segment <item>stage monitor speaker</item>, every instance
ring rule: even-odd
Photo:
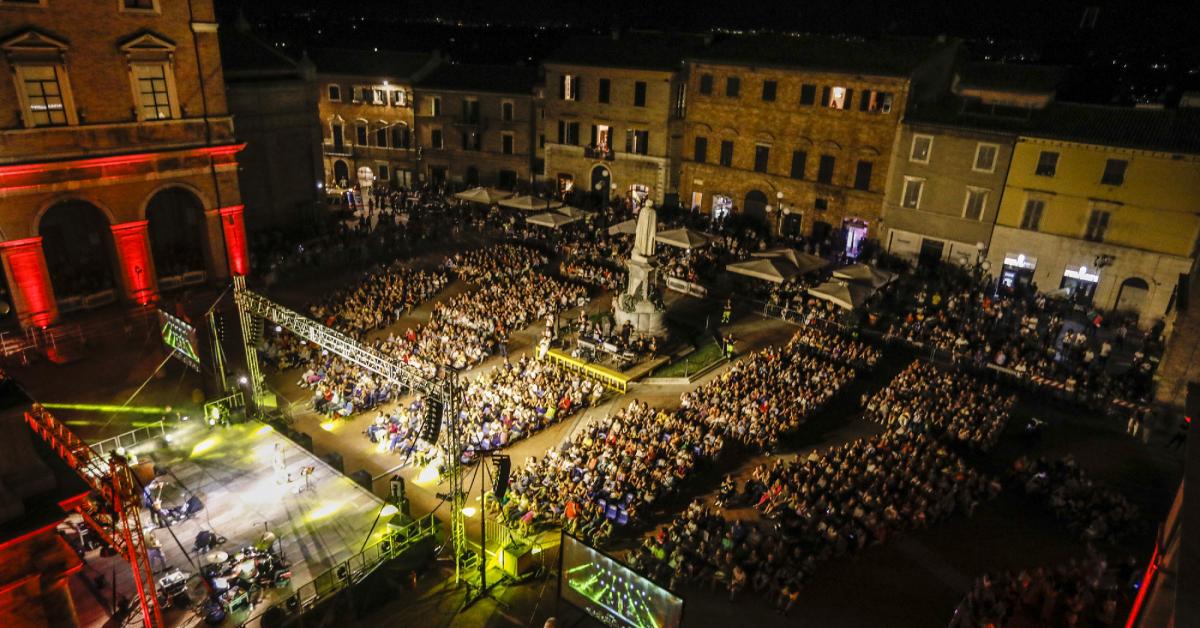
[[[303,432],[295,431],[287,434],[287,436],[293,440],[297,444],[310,453],[314,452],[313,440],[311,435]]]
[[[321,458],[326,463],[340,473],[344,473],[344,463],[342,455],[339,453],[334,451],[327,454]]]
[[[364,469],[355,472],[349,475],[352,480],[357,483],[369,492],[372,491],[372,477],[369,471]]]
[[[493,460],[496,466],[495,482],[493,488],[493,493],[497,502],[502,502],[508,488],[511,469],[511,458],[507,455],[494,455]]]
[[[436,443],[440,432],[443,419],[444,407],[441,401],[430,397],[426,397],[425,402],[426,403],[424,417],[424,421],[421,427],[420,438],[428,443]]]

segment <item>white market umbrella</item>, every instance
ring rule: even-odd
[[[462,200],[483,204],[490,205],[512,196],[512,193],[494,188],[480,187],[476,187],[454,194],[455,197]]]
[[[526,219],[527,223],[556,229],[571,223],[576,222],[579,218],[573,218],[557,212],[547,212],[532,216]]]
[[[587,211],[576,207],[564,205],[555,210],[558,213],[577,219],[583,219],[593,214],[594,212]]]
[[[608,229],[609,235],[617,235],[621,234],[636,235],[637,227],[637,219],[631,219],[612,225]]]
[[[793,248],[783,247],[777,247],[758,252],[752,253],[752,257],[761,258],[779,258],[787,261],[797,268],[799,274],[806,274],[829,265],[829,261],[816,255],[799,251]]]
[[[711,243],[712,239],[709,235],[701,232],[686,228],[679,228],[658,233],[655,237],[655,241],[662,244],[679,248],[691,250],[704,247]]]
[[[539,198],[528,195],[520,195],[514,197],[503,199],[498,204],[504,207],[526,211],[546,211],[562,207],[564,204],[556,200]]]
[[[852,310],[858,308],[875,292],[875,288],[856,282],[834,281],[828,281],[816,287],[807,290],[808,294],[813,297],[831,302],[844,309]]]
[[[758,258],[727,265],[726,270],[730,272],[768,281],[775,283],[782,283],[788,279],[797,275],[799,271],[793,264],[781,258],[774,257]]]
[[[834,278],[860,283],[876,288],[881,288],[895,279],[895,274],[866,264],[858,263],[835,270],[831,273]]]

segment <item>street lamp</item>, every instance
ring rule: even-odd
[[[782,235],[782,221],[785,210],[783,205],[784,193],[781,191],[777,191],[776,196],[777,201],[776,205],[777,215],[776,220],[777,222],[776,235]]]

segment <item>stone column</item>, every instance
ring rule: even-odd
[[[120,267],[123,287],[123,297],[128,301],[142,306],[158,301],[157,280],[150,248],[148,232],[148,220],[143,220],[112,225],[111,229]]]
[[[244,224],[244,205],[236,205],[220,209],[219,214],[224,236],[224,242],[227,255],[229,272],[235,275],[242,276],[249,274],[249,255]]]
[[[22,326],[46,327],[57,322],[59,317],[56,300],[45,261],[41,236],[0,243],[0,256],[13,302],[12,306]]]

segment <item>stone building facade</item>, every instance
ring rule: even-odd
[[[416,182],[421,152],[414,135],[414,83],[428,74],[441,63],[440,54],[332,49],[319,49],[308,52],[308,59],[316,67],[316,81],[319,94],[318,113],[322,129],[322,151],[325,176],[324,187],[332,193],[351,194],[361,183],[409,187]]]
[[[627,197],[638,204],[647,199],[659,204],[676,199],[678,183],[678,158],[683,126],[683,57],[705,43],[703,38],[692,36],[670,36],[658,33],[628,33],[606,37],[577,37],[546,59],[544,113],[540,132],[545,144],[545,175],[559,195],[579,204],[605,202],[614,197]]]
[[[941,42],[852,42],[812,37],[768,36],[739,36],[715,43],[689,59],[687,70],[686,123],[682,152],[681,203],[713,215],[743,212],[786,234],[812,234],[818,241],[845,227],[847,249],[856,252],[866,238],[878,239],[886,174],[900,121],[913,101],[934,98],[948,87],[957,45]]]
[[[1196,213],[1200,192],[1200,114],[1195,110],[1153,110],[1056,103],[1037,113],[1016,143],[987,259],[1003,287],[1036,284],[1041,291],[1061,290],[1071,297],[1106,310],[1113,309],[1138,313],[1143,326],[1174,315],[1194,264],[1200,240],[1200,214]]]
[[[227,105],[213,9],[209,0],[186,3],[138,1],[44,0],[26,3],[0,2],[0,90],[0,253],[10,302],[23,325],[48,326],[59,320],[60,313],[116,301],[145,304],[158,300],[160,290],[249,271],[235,156],[243,147],[236,141]]]
[[[456,187],[485,185],[510,190],[528,190],[532,183],[537,123],[534,101],[537,69],[524,67],[451,64],[443,64],[415,85],[416,131],[422,147],[422,175],[429,181],[450,183]]]

